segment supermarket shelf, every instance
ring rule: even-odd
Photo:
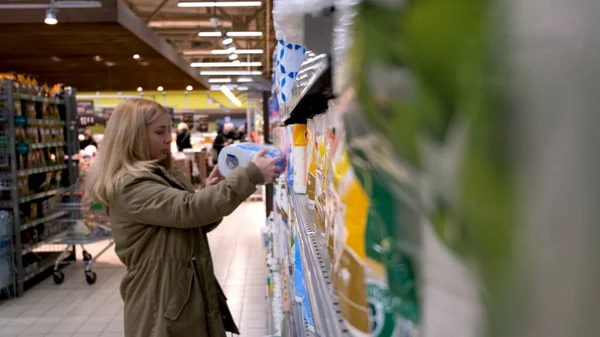
[[[50,98],[33,95],[17,93],[13,93],[13,99],[17,99],[36,102],[47,103],[61,104],[65,104],[65,99]]]
[[[19,198],[19,203],[24,203],[43,198],[63,193],[66,190],[63,188],[57,188],[59,189],[55,189],[39,193],[34,194],[27,196]],[[11,203],[10,201],[2,201],[4,202],[0,202],[0,207],[10,207]]]
[[[69,212],[65,211],[58,211],[56,212],[51,214],[45,217],[40,218],[24,224],[20,227],[21,231],[34,227],[38,225],[46,222],[55,220],[67,214]]]
[[[308,52],[296,78],[292,92],[291,98],[287,106],[290,117],[283,123],[287,125],[301,123],[306,123],[307,119],[325,112],[328,108],[329,100],[333,98],[332,81],[332,72],[328,54],[322,54],[318,55]]]
[[[306,337],[310,336],[308,329],[304,328],[306,327],[305,321],[303,316],[301,303],[296,302],[295,297],[294,286],[293,281],[294,277],[292,276],[290,281],[288,281],[288,291],[290,300],[291,314],[290,318],[291,322],[290,328],[292,327],[295,334],[294,336],[301,337]]]
[[[32,125],[65,125],[65,122],[61,120],[57,120],[39,119],[27,119],[27,124]]]
[[[50,236],[41,241],[34,244],[26,248],[22,249],[22,255],[32,252],[36,249],[44,245],[50,244],[57,238],[62,235],[64,235],[67,230],[66,228],[65,230]]]
[[[48,143],[44,143],[30,144],[30,149],[37,149],[55,147],[61,147],[66,146],[66,142],[50,142]]]
[[[42,173],[53,171],[63,170],[67,168],[66,164],[62,165],[58,165],[39,168],[27,169],[23,170],[19,170],[17,173],[18,176],[25,176]]]
[[[32,279],[38,275],[42,273],[51,268],[53,268],[57,258],[61,255],[62,252],[57,252],[54,254],[48,255],[43,261],[39,263],[39,265],[35,270],[25,274],[24,277],[24,282],[26,282]],[[64,258],[68,258],[68,254],[67,256]]]
[[[290,199],[295,211],[298,228],[298,242],[302,258],[307,291],[313,315],[316,332],[317,335],[331,337],[344,337],[349,336],[348,331],[339,314],[338,302],[333,293],[331,287],[331,273],[328,252],[322,251],[320,247],[326,247],[324,238],[316,231],[314,223],[314,215],[308,210],[308,198],[304,195],[298,195],[291,192]]]

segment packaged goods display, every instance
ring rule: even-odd
[[[254,156],[264,149],[268,150],[265,156],[272,158],[281,158],[281,160],[277,162],[277,166],[284,168],[285,166],[285,155],[278,149],[276,147],[262,144],[250,143],[236,143],[225,147],[219,154],[218,163],[219,171],[223,176],[227,176],[232,171],[238,167],[246,167],[252,160]]]
[[[486,183],[471,181],[480,174],[464,175],[465,159],[469,158],[466,142],[473,119],[485,110],[481,104],[485,102],[485,80],[481,78],[485,60],[484,44],[486,4],[466,1],[449,3],[435,2],[416,2],[406,6],[367,1],[359,4],[356,18],[355,41],[351,57],[353,77],[357,82],[357,99],[346,118],[348,124],[352,123],[350,139],[370,139],[370,143],[355,146],[355,168],[373,161],[377,152],[388,164],[380,166],[379,174],[383,176],[381,194],[377,197],[375,188],[370,198],[380,204],[385,200],[397,198],[397,208],[406,207],[400,223],[394,242],[406,242],[397,246],[412,248],[405,251],[416,275],[414,281],[421,298],[415,298],[419,311],[415,318],[423,317],[420,328],[425,336],[479,336],[482,325],[482,281],[475,276],[482,270],[474,257],[490,257],[482,250],[475,252],[484,236],[475,237],[483,227],[488,229],[489,221],[474,220],[461,207],[471,199],[461,193],[471,193]],[[422,29],[427,22],[436,22],[445,29]],[[396,314],[417,324],[402,309]],[[393,295],[403,298],[402,289],[390,289]],[[477,166],[476,170],[487,175],[495,170],[482,170],[483,166]],[[445,56],[440,58],[437,49],[444,45]],[[414,231],[418,240],[410,240]],[[500,227],[509,228],[504,222]],[[461,185],[468,180],[470,185]]]
[[[306,288],[317,334],[330,336],[409,337],[454,337],[499,336],[508,329],[500,323],[507,317],[508,274],[514,246],[515,180],[506,134],[507,102],[498,69],[496,32],[492,24],[490,3],[464,0],[450,2],[438,1],[335,0],[334,23],[330,53],[316,55],[310,50],[311,38],[320,41],[321,36],[302,36],[290,32],[307,49],[295,79],[291,97],[285,92],[287,104],[280,104],[279,120],[298,130],[306,124],[306,152],[289,151],[289,142],[277,143],[292,159],[287,180],[290,210],[286,214],[301,214],[304,221],[298,221],[298,248],[303,255]],[[297,17],[276,27],[284,35],[292,25],[301,26],[301,20]],[[306,196],[300,193],[298,175],[305,173]],[[332,327],[330,317],[338,317],[340,335]],[[322,84],[324,78],[332,81],[332,85]],[[281,83],[274,82],[277,91]]]
[[[14,269],[9,289],[9,296],[19,296],[25,289],[24,284],[50,268],[61,255],[63,247],[58,248],[52,244],[56,238],[64,233],[68,225],[61,221],[66,213],[60,207],[63,194],[68,186],[75,182],[78,172],[72,160],[78,149],[76,144],[68,143],[68,139],[77,139],[72,129],[67,127],[74,118],[75,112],[71,105],[67,104],[67,100],[74,100],[74,92],[64,90],[62,85],[48,86],[39,82],[37,78],[27,74],[3,73],[0,77],[0,179],[0,193],[2,197],[0,208],[11,211],[11,239],[15,258],[10,264]],[[41,252],[37,249],[43,246],[47,252]]]
[[[297,124],[292,126],[293,130],[293,142],[292,153],[294,172],[293,184],[295,193],[306,194],[307,174],[307,166],[306,162],[307,158],[307,153],[308,139],[307,134],[308,132],[306,124]]]

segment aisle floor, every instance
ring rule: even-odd
[[[97,283],[91,286],[85,282],[82,263],[78,263],[64,268],[66,277],[63,284],[55,285],[51,277],[31,289],[21,298],[0,303],[0,336],[57,337],[123,337],[123,303],[119,294],[119,284],[125,273],[125,269],[111,249],[101,257],[93,267],[98,276]],[[264,204],[260,202],[247,202],[223,221],[221,225],[209,235],[209,239],[214,262],[215,273],[228,297],[228,303],[243,337],[262,337],[266,335],[265,273],[264,252],[261,243],[261,230],[265,220]],[[103,248],[104,243],[85,247],[93,254]]]

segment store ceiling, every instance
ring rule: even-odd
[[[208,86],[206,79],[200,76],[198,70],[190,67],[188,62],[167,42],[152,31],[123,4],[115,0],[102,0],[103,6],[99,9],[60,9],[58,15],[59,23],[54,26],[43,24],[45,9],[0,9],[0,40],[2,44],[0,51],[0,71],[14,71],[34,74],[42,81],[50,83],[61,82],[74,87],[81,91],[130,91],[140,87],[154,90],[161,85],[167,90],[184,90],[188,84],[200,89]],[[27,0],[21,3],[45,2]],[[134,59],[133,54],[140,54],[140,59]]]
[[[197,33],[201,31],[215,31],[215,27],[211,23],[210,18],[216,18],[223,29],[229,31],[248,31],[261,32],[263,36],[255,37],[235,37],[233,43],[238,50],[249,49],[257,49],[262,50],[263,54],[240,54],[240,61],[262,62],[263,66],[257,70],[262,70],[264,78],[270,78],[272,52],[276,46],[276,41],[270,13],[272,6],[272,0],[262,0],[262,5],[258,7],[229,7],[207,8],[182,8],[178,7],[179,0],[125,0],[126,5],[142,19],[158,34],[168,41],[190,62],[220,62],[227,61],[228,55],[214,55],[210,51],[224,49],[219,37],[200,37]]]
[[[262,78],[255,78],[264,87],[271,83],[264,78],[270,78],[271,56],[276,43],[269,13],[271,5],[265,2],[259,7],[191,8],[181,8],[177,6],[179,0],[100,0],[103,8],[87,9],[60,9],[58,13],[58,25],[50,26],[43,23],[45,9],[0,9],[0,38],[3,42],[0,51],[0,71],[12,70],[34,74],[44,81],[66,83],[82,91],[131,91],[140,86],[152,90],[161,85],[166,90],[182,90],[189,84],[195,88],[208,87],[208,78],[199,75],[199,70],[249,70],[242,68],[190,68],[190,62],[229,62],[227,54],[217,55],[210,51],[224,49],[219,37],[198,37],[199,31],[215,31],[210,18],[216,18],[225,31],[251,31],[262,32],[262,37],[235,37],[233,43],[237,49],[250,49],[266,51],[261,54],[239,54],[239,61],[261,62],[262,66],[250,70],[262,70]],[[49,3],[51,0],[0,0],[0,4]],[[138,60],[133,60],[134,53],[142,57]]]

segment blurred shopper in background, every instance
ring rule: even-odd
[[[213,162],[215,165],[217,160],[220,152],[224,147],[233,143],[237,139],[236,131],[235,127],[233,123],[225,123],[222,128],[218,131],[217,135],[213,143]]]
[[[189,130],[189,126],[185,123],[182,122],[177,125],[177,130],[178,130],[176,139],[177,147],[179,152],[183,152],[184,149],[190,149],[192,148],[191,139],[191,135]]]
[[[86,148],[91,145],[97,148],[98,146],[97,142],[93,139],[93,137],[92,132],[88,129],[87,128],[79,138],[80,140],[80,150],[84,150]]]

